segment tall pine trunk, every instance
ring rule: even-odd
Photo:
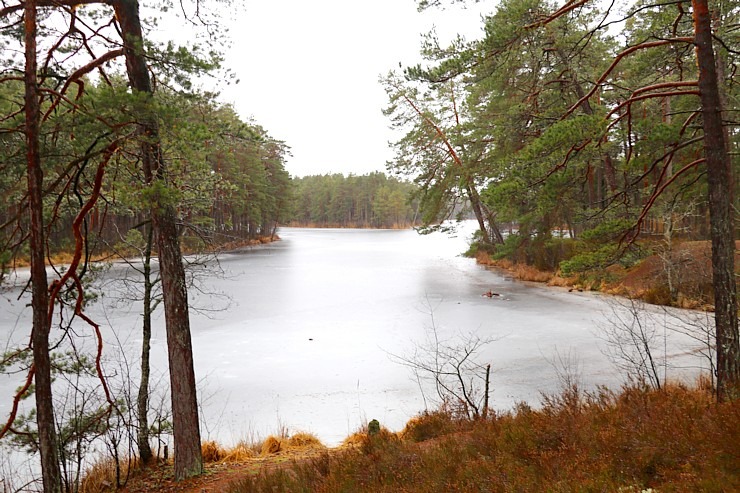
[[[36,5],[35,0],[28,0],[24,7],[25,59],[25,131],[30,220],[30,239],[32,306],[33,319],[32,326],[33,365],[35,383],[36,416],[42,473],[43,489],[44,493],[57,493],[61,491],[61,480],[52,396],[49,339],[50,330],[48,282],[46,273],[43,207],[43,173],[41,166],[39,143],[40,107],[37,77],[36,38],[37,34]]]
[[[201,474],[203,470],[196,388],[193,361],[186,282],[178,234],[176,209],[167,198],[154,192],[151,213],[157,242],[166,324],[173,419],[175,475],[177,480]],[[153,90],[143,49],[143,39],[137,0],[115,0],[114,6],[124,41],[127,70],[132,89],[152,97]],[[138,116],[141,127],[142,166],[147,181],[153,190],[164,189],[165,165],[162,155],[158,123],[155,117],[146,111]]]
[[[738,332],[737,297],[734,270],[734,225],[732,208],[733,180],[731,164],[724,140],[720,98],[712,39],[711,22],[707,0],[692,0],[695,31],[695,41],[699,73],[699,86],[702,108],[705,153],[709,191],[710,231],[712,246],[713,287],[715,302],[716,345],[717,359],[717,389],[719,401],[732,398],[740,383],[740,340]]]

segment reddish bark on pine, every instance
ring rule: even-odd
[[[25,58],[25,125],[27,171],[30,221],[30,247],[32,302],[32,334],[31,338],[35,384],[36,419],[37,423],[43,487],[44,493],[54,493],[61,492],[61,480],[52,396],[51,366],[49,348],[50,320],[48,314],[49,297],[45,261],[44,221],[43,216],[43,177],[39,149],[40,104],[37,77],[36,38],[37,34],[36,3],[32,0],[28,0],[24,7]]]
[[[720,401],[731,398],[740,383],[740,342],[738,334],[737,297],[734,270],[734,225],[732,208],[733,180],[731,164],[724,140],[720,98],[712,39],[711,20],[707,0],[692,0],[695,32],[695,43],[699,74],[699,89],[702,107],[705,153],[709,193],[710,233],[712,248],[713,287],[715,299],[715,313],[717,368],[717,394]]]

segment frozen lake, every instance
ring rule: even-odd
[[[393,361],[389,354],[410,357],[434,324],[442,338],[452,339],[465,332],[497,340],[486,346],[477,359],[492,366],[492,407],[509,410],[518,401],[539,402],[541,392],[556,392],[560,386],[554,361],[565,358],[588,390],[602,383],[616,388],[624,379],[602,352],[603,342],[598,329],[611,310],[606,297],[515,282],[458,255],[467,248],[464,232],[453,238],[439,233],[422,236],[413,231],[363,230],[323,230],[281,228],[281,242],[220,256],[220,270],[213,267],[190,293],[195,311],[191,312],[193,347],[202,408],[202,436],[228,444],[280,431],[310,431],[332,446],[373,418],[394,431],[402,428],[408,419],[425,408],[422,394],[409,369]],[[107,283],[103,300],[91,306],[89,312],[105,329],[106,372],[118,375],[130,370],[135,380],[140,350],[140,303],[129,301],[113,303],[121,295],[116,283]],[[17,285],[1,292],[0,339],[22,341],[27,339],[31,312]],[[152,352],[157,391],[162,393],[167,383],[164,321],[161,307],[156,313]],[[683,356],[689,348],[688,341],[671,335],[661,342],[661,358],[665,352],[674,367],[700,365],[700,359]],[[19,384],[19,375],[2,380],[0,411],[6,417],[12,392]],[[676,378],[697,369],[673,369],[667,375]],[[107,276],[121,277],[124,267],[117,265]],[[489,290],[500,295],[488,298],[481,295]]]

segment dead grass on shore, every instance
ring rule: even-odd
[[[559,277],[553,272],[540,270],[527,264],[515,263],[507,259],[496,260],[491,258],[489,254],[485,252],[478,252],[476,255],[476,260],[478,264],[505,270],[510,276],[517,280],[544,283],[556,282],[561,283],[565,280]]]
[[[709,391],[673,385],[660,392],[640,387],[625,388],[618,394],[603,389],[590,395],[571,388],[558,395],[546,397],[542,410],[521,404],[514,410],[487,420],[459,421],[443,413],[424,414],[414,419],[403,433],[362,438],[362,445],[292,463],[278,469],[267,469],[234,482],[227,491],[231,493],[284,492],[384,492],[477,491],[498,492],[521,491],[595,491],[638,492],[650,489],[661,492],[727,492],[740,490],[740,448],[740,401],[717,404]]]
[[[276,234],[250,239],[242,239],[205,247],[201,243],[196,246],[190,246],[186,243],[181,244],[182,255],[189,255],[199,253],[215,253],[233,251],[241,248],[258,246],[280,240],[279,236]],[[55,252],[47,258],[47,264],[52,265],[69,265],[72,261],[74,256],[74,252],[69,251]],[[103,262],[121,258],[122,252],[114,253],[110,251],[104,251],[91,256],[90,260],[93,262]],[[30,266],[29,257],[21,255],[12,260],[12,264],[7,267],[15,268],[24,268]],[[132,252],[130,252],[133,258],[136,255]]]
[[[711,281],[711,245],[706,241],[687,241],[674,245],[669,256],[665,252],[648,256],[636,265],[628,269],[616,264],[608,267],[594,277],[586,274],[570,277],[562,277],[559,272],[537,270],[534,266],[513,262],[507,259],[495,260],[486,252],[478,252],[475,259],[479,264],[503,270],[508,275],[517,280],[544,283],[550,286],[564,287],[576,290],[595,290],[608,294],[637,299],[653,304],[711,311],[713,310],[713,295]],[[736,241],[736,272],[740,280],[740,241]],[[669,269],[673,277],[672,281],[674,292],[669,289],[668,275]]]
[[[293,460],[316,456],[327,451],[327,447],[313,434],[305,432],[298,432],[289,436],[284,431],[275,435],[271,435],[264,439],[251,442],[241,441],[232,447],[225,447],[212,440],[204,441],[201,446],[203,462],[207,472],[204,475],[177,483],[173,479],[173,465],[171,460],[165,462],[161,460],[145,469],[141,469],[135,459],[120,466],[118,483],[116,479],[116,462],[111,459],[100,460],[87,470],[81,483],[79,493],[102,493],[116,491],[135,493],[157,491],[177,493],[195,491],[223,491],[232,474],[253,474],[265,467],[279,466]],[[117,483],[125,485],[122,489],[114,487]]]
[[[394,433],[384,429],[370,437],[364,427],[335,449],[327,449],[312,434],[298,433],[289,438],[283,432],[261,441],[225,449],[212,441],[202,444],[207,474],[185,481],[173,482],[171,464],[161,464],[140,473],[134,464],[130,465],[136,475],[121,492],[132,493],[155,491],[174,493],[224,492],[231,493],[283,492],[287,493],[380,492],[481,491],[494,492],[525,491],[593,491],[640,492],[651,488],[658,492],[740,492],[740,400],[717,404],[710,388],[701,381],[693,388],[674,383],[659,392],[643,386],[629,386],[616,393],[603,388],[589,394],[573,387],[547,397],[539,410],[522,403],[510,412],[499,413],[488,419],[473,421],[458,418],[443,411],[426,412],[410,420],[402,432]],[[105,464],[92,468],[80,493],[114,491],[114,476],[104,476]]]

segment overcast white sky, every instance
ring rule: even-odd
[[[252,117],[275,138],[285,141],[293,150],[286,167],[293,176],[338,172],[360,174],[385,169],[385,162],[393,157],[387,143],[394,138],[381,111],[386,106],[386,95],[377,78],[392,69],[417,63],[422,34],[435,27],[441,40],[450,40],[459,32],[469,39],[478,38],[483,31],[479,13],[489,11],[493,2],[489,0],[486,8],[472,5],[467,9],[454,7],[417,12],[415,0],[243,0],[240,7],[230,14],[232,47],[226,53],[226,65],[236,72],[241,83],[224,90],[222,100],[232,103],[243,118]]]

